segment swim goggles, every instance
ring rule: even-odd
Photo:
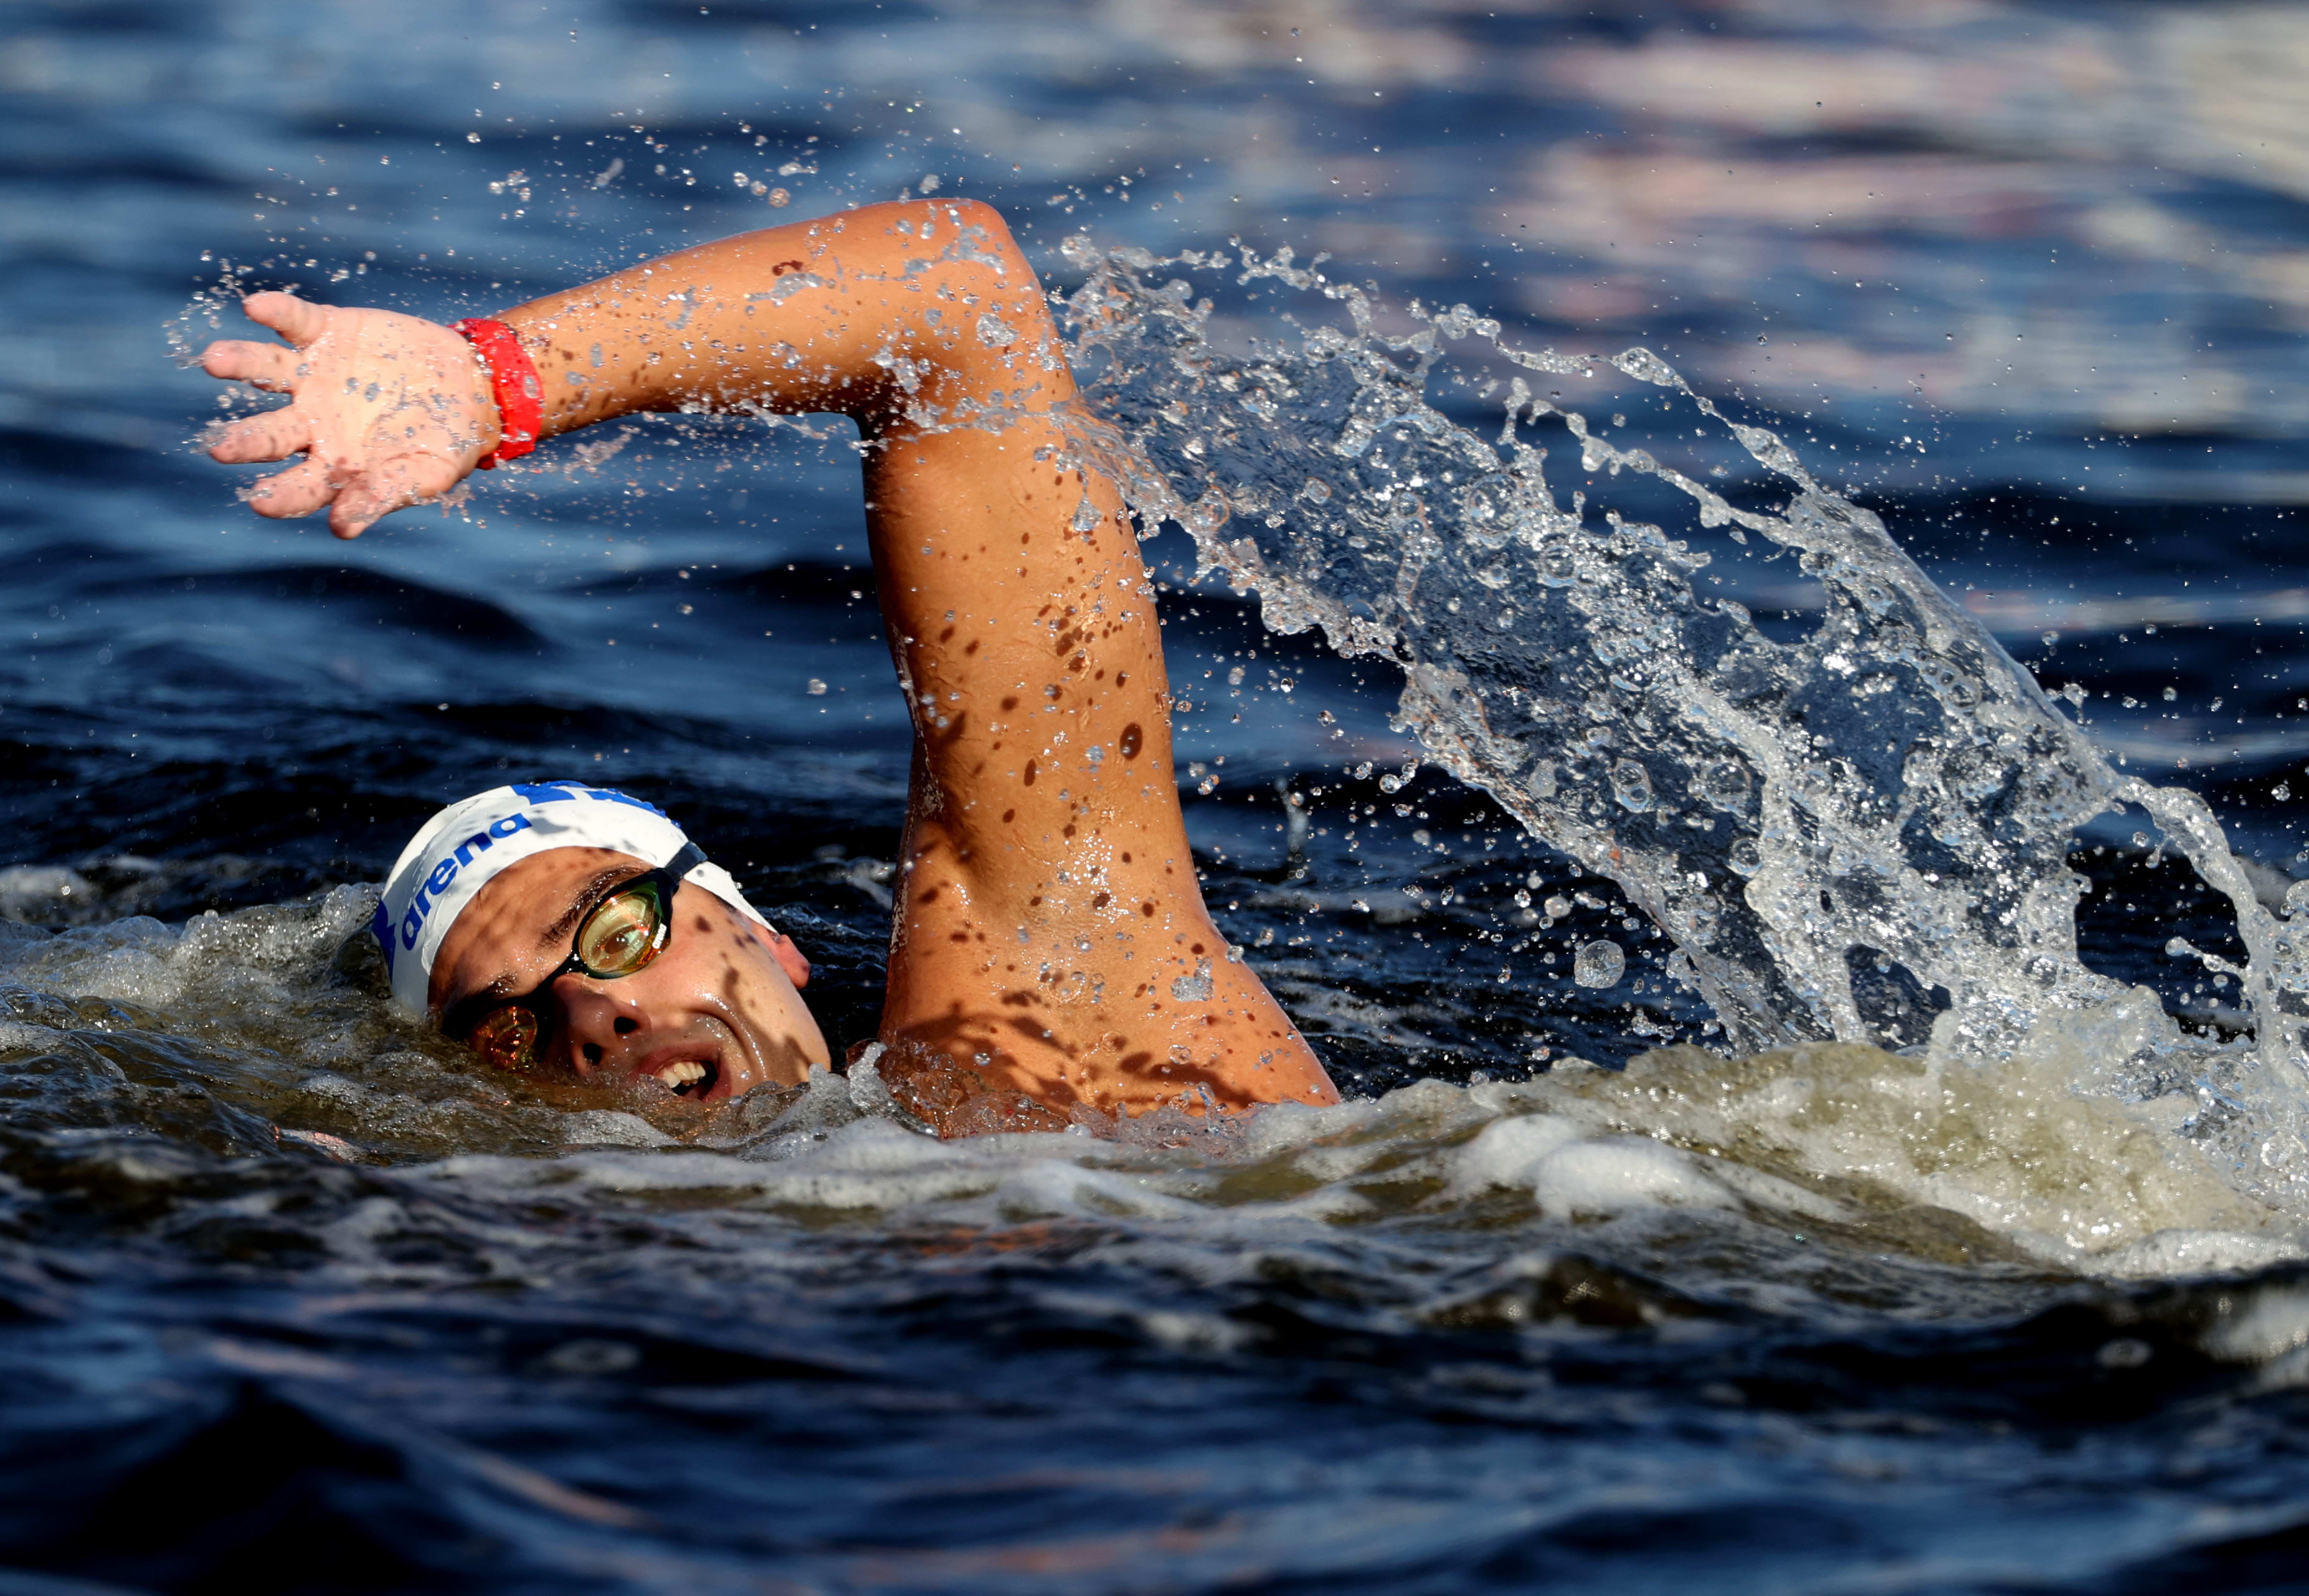
[[[597,980],[611,980],[635,975],[653,963],[670,941],[672,900],[685,875],[705,861],[703,850],[692,843],[664,865],[630,879],[609,893],[584,916],[573,937],[571,953],[542,981],[525,994],[507,998],[483,990],[454,1005],[441,1024],[445,1035],[462,1040],[498,1069],[525,1072],[536,1064],[540,1042],[551,1025],[550,988],[566,975],[580,974]]]

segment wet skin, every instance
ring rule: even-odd
[[[1232,953],[1202,903],[1175,786],[1167,685],[1150,581],[1118,487],[1096,464],[1100,427],[1081,408],[1042,289],[997,214],[981,203],[924,202],[875,206],[687,250],[505,313],[541,377],[546,437],[639,410],[746,406],[852,415],[865,438],[864,486],[878,596],[917,735],[883,1022],[884,1075],[947,1134],[1064,1122],[1065,1114],[1337,1100],[1322,1066],[1253,972]],[[251,490],[251,508],[276,517],[328,509],[333,531],[350,538],[392,510],[441,495],[496,444],[498,423],[488,381],[463,341],[439,325],[382,311],[326,309],[272,293],[250,298],[247,312],[296,346],[220,342],[203,356],[207,371],[294,395],[291,406],[224,428],[211,452],[223,462],[307,458]]]
[[[829,1063],[827,1045],[798,990],[809,982],[809,966],[791,939],[765,930],[700,886],[685,884],[671,899],[670,940],[653,961],[635,974],[609,980],[570,973],[554,980],[545,1009],[553,1022],[539,1045],[537,1069],[566,1069],[588,1081],[653,1085],[698,1101],[725,1100],[763,1084],[793,1084],[806,1079],[810,1065]],[[431,975],[430,1005],[441,1014],[474,993],[526,996],[567,955],[579,913],[648,868],[646,862],[612,850],[570,847],[530,856],[492,879],[459,917],[441,948]]]

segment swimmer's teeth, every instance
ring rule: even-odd
[[[693,1061],[684,1061],[670,1065],[656,1073],[658,1078],[670,1088],[679,1093],[691,1083],[704,1080],[708,1073],[703,1064]]]

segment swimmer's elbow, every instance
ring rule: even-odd
[[[810,222],[792,223],[739,235],[730,240],[752,256],[769,260],[773,273],[801,269],[846,236],[910,235],[915,239],[949,244],[956,232],[973,246],[957,255],[950,249],[930,249],[941,262],[982,268],[990,254],[1004,277],[1021,270],[1032,282],[1033,271],[1001,211],[982,200],[926,197],[909,201],[883,202]]]
[[[973,198],[937,203],[960,228],[981,229],[987,237],[987,241],[1005,252],[1016,255],[1019,252],[1006,219],[993,205]]]
[[[1033,281],[1033,269],[1001,212],[990,203],[973,199],[933,201],[942,226],[956,229],[976,246],[971,253],[982,256],[990,253],[1003,263],[999,272],[1006,277],[1016,272],[1023,272],[1026,281]]]

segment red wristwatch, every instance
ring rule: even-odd
[[[452,330],[469,341],[489,372],[500,420],[500,439],[495,449],[477,463],[487,470],[534,451],[542,423],[542,385],[535,367],[513,330],[502,322],[484,318],[460,320],[450,324]]]

